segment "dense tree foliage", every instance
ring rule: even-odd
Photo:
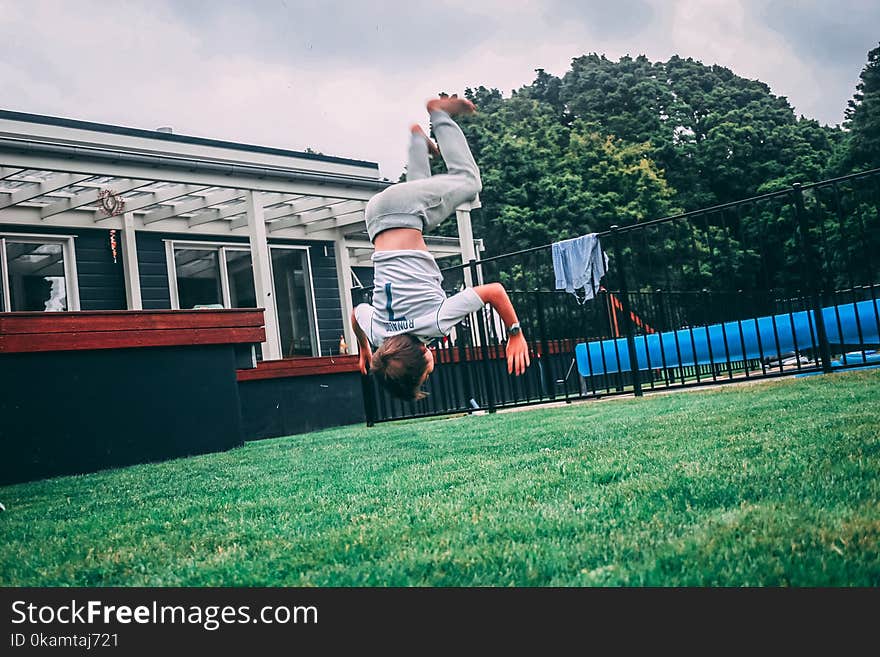
[[[880,167],[880,45],[869,52],[867,65],[862,71],[854,96],[849,102],[845,114],[844,126],[849,131],[845,146],[840,155],[840,167],[842,171],[856,171]]]
[[[715,206],[843,173],[880,166],[880,48],[872,49],[843,126],[825,126],[795,113],[786,98],[774,95],[763,81],[745,79],[726,68],[675,56],[665,62],[652,62],[642,55],[612,61],[596,53],[577,57],[561,78],[538,68],[534,81],[504,97],[499,90],[476,85],[465,93],[479,108],[477,115],[459,118],[483,174],[482,209],[473,213],[475,235],[485,238],[489,255],[519,250],[579,235]],[[808,284],[791,200],[787,195],[781,203],[704,214],[673,229],[655,230],[641,253],[635,245],[624,253],[634,258],[634,288],[758,288]],[[806,209],[840,217],[830,200],[807,196]],[[833,236],[850,252],[840,226],[819,222],[815,238]],[[859,211],[859,228],[877,221],[867,206]],[[441,226],[445,234],[455,234],[455,221]]]

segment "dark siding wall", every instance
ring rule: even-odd
[[[121,231],[117,231],[117,263],[113,262],[108,229],[100,229],[56,227],[27,226],[0,224],[0,233],[18,233],[37,234],[50,236],[75,235],[74,241],[80,303],[81,310],[126,310],[126,303],[123,268]]]
[[[138,261],[142,300],[144,310],[159,310],[171,308],[164,240],[173,236],[164,234],[137,232],[136,236],[138,253]]]
[[[358,279],[364,287],[372,287],[373,283],[373,277],[374,271],[373,267],[365,266],[361,266],[359,267],[352,267],[353,270]]]
[[[90,472],[102,469],[228,449],[244,442],[233,345],[195,345],[182,347],[159,347],[0,354],[0,485],[60,475]],[[52,412],[46,412],[46,399],[52,399]]]
[[[312,267],[313,285],[315,292],[315,302],[321,346],[321,352],[323,356],[335,355],[339,354],[339,340],[343,333],[343,321],[336,270],[334,247],[333,243],[320,243],[310,245],[310,256]]]
[[[243,438],[249,440],[294,435],[331,427],[363,423],[365,418],[362,392],[359,372],[281,378],[238,382],[242,414]]]
[[[117,261],[114,263],[110,246],[109,230],[77,230],[75,242],[76,261],[79,284],[80,305],[82,310],[123,310],[127,308],[124,280],[121,231],[116,232],[117,250]]]
[[[351,292],[352,302],[354,306],[364,303],[370,303],[372,296],[372,288],[374,281],[373,277],[374,271],[372,267],[353,267],[353,272],[362,286],[361,288],[354,288]]]

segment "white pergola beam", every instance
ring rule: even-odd
[[[330,199],[322,197],[318,197],[304,200],[302,203],[295,203],[291,204],[283,202],[271,208],[263,210],[263,218],[267,221],[271,221],[280,217],[286,217],[297,212],[296,208],[324,207]],[[247,225],[247,216],[242,217],[237,217],[230,222],[229,227],[231,231]]]
[[[341,209],[341,211],[332,213],[327,219],[311,221],[306,221],[309,217],[304,217],[304,222],[306,233],[311,234],[320,231],[359,223],[365,221],[364,210],[364,204],[361,202],[350,202],[358,204],[357,206],[350,206],[350,209]]]
[[[224,208],[207,210],[196,217],[190,219],[188,223],[192,226],[210,222],[224,220],[233,217],[239,218],[232,220],[231,228],[238,228],[247,225],[246,208],[246,203],[240,203]],[[303,198],[299,195],[292,196],[288,194],[274,193],[263,193],[262,198],[264,210],[264,216],[276,209],[275,206],[291,202]]]
[[[268,226],[268,230],[273,233],[286,229],[303,225],[299,215],[294,215],[276,221],[272,221]]]
[[[200,225],[214,222],[218,220],[216,215],[220,211],[209,209],[199,213],[197,216],[187,218],[187,225],[191,228]],[[242,208],[241,212],[245,212],[245,208]]]
[[[234,175],[230,172],[218,172],[180,167],[170,167],[155,166],[143,163],[101,162],[85,158],[74,160],[61,155],[50,155],[11,151],[1,154],[5,166],[38,170],[67,172],[76,174],[88,172],[89,176],[111,176],[119,178],[148,179],[165,182],[202,185],[203,187],[240,188],[263,192],[285,193],[290,195],[329,196],[345,200],[368,200],[378,192],[392,184],[369,176],[353,176],[330,173],[320,174],[320,179],[309,180],[260,175]],[[278,168],[282,175],[296,175],[300,171]]]
[[[125,211],[134,213],[142,210],[145,208],[178,198],[196,193],[208,188],[203,185],[183,184],[166,187],[143,196],[132,199],[126,199]],[[103,215],[99,210],[96,214],[96,218],[103,218]]]
[[[339,215],[357,211],[363,209],[364,203],[360,201],[341,201],[331,205],[315,210],[299,214],[303,224],[307,224],[331,218]]]
[[[300,217],[306,213],[324,209],[335,204],[345,201],[344,199],[321,197],[304,198],[297,202],[278,206],[266,212],[266,220],[269,221],[291,217],[296,223],[288,225],[298,225],[302,222]]]
[[[234,230],[242,227],[248,225],[248,218],[246,213],[242,215],[237,215],[229,221],[229,226],[230,230]]]
[[[337,202],[341,202],[342,199],[330,199],[323,197],[309,197],[293,203],[285,204],[281,204],[269,209],[264,209],[263,216],[267,222],[285,217],[294,216],[294,218],[300,213],[313,209],[325,207],[328,203]],[[231,221],[230,226],[233,230],[242,226],[246,225],[246,218],[239,217]],[[298,220],[291,224],[287,224],[287,227],[294,225],[300,225]]]
[[[456,209],[456,217],[458,230],[459,244],[460,251],[463,265],[477,258],[476,253],[473,236],[470,212],[470,208],[460,207]],[[463,271],[465,283],[469,288],[477,283],[471,279],[472,277],[470,268],[464,268]]]
[[[4,180],[11,177],[19,175],[27,170],[25,169],[13,167],[0,167],[0,180]]]
[[[260,195],[249,190],[246,195],[249,237],[253,271],[256,302],[258,306],[264,308],[264,323],[266,335],[266,342],[262,343],[263,360],[279,360],[282,356],[280,343],[276,305],[272,294],[273,286],[271,271],[271,258],[267,240],[266,227]]]
[[[127,304],[128,310],[143,310],[139,272],[135,229],[134,224],[133,213],[125,212],[123,216],[122,243],[123,270]]]
[[[334,252],[343,323],[343,334],[348,345],[350,353],[357,353],[357,340],[353,332],[350,319],[353,308],[351,291],[352,283],[350,255],[343,236],[339,236],[334,242]]]
[[[284,208],[279,208],[279,210],[284,209],[289,209],[289,214],[299,214],[323,208],[330,205],[343,201],[343,199],[321,196],[305,198],[289,204]],[[274,218],[288,215],[277,214],[273,213],[270,218]]]
[[[366,202],[354,200],[350,200],[335,204],[327,208],[326,211],[322,210],[316,212],[325,213],[325,218],[335,218],[355,212],[363,212],[366,206]],[[317,215],[308,214],[304,218],[306,221],[311,222],[324,218]]]
[[[100,199],[103,190],[107,190],[114,194],[122,194],[152,184],[153,180],[140,180],[122,179],[97,189],[91,189],[61,200],[44,207],[41,211],[41,218],[44,219],[63,212],[95,203]],[[99,209],[98,214],[102,214]]]
[[[373,246],[368,239],[352,237],[345,237],[345,245],[349,249],[353,259],[358,261],[356,264],[362,264],[365,260],[368,261],[374,250]],[[437,257],[441,257],[462,256],[462,250],[460,245],[450,241],[448,244],[440,244],[428,243],[427,245],[430,253]]]
[[[331,208],[342,203],[351,202],[344,199],[336,199],[321,197],[309,202],[305,201],[287,206],[282,206],[267,213],[267,221],[271,221],[270,232],[272,232],[306,224],[310,217],[319,219],[328,217]]]
[[[28,201],[75,184],[94,177],[94,175],[85,175],[64,173],[55,175],[44,181],[31,187],[23,188],[9,194],[9,198],[4,201],[0,201],[0,209]]]
[[[142,220],[145,225],[166,219],[172,218],[190,212],[215,205],[229,202],[239,198],[246,194],[245,190],[237,189],[219,191],[209,194],[204,197],[171,205],[170,207],[155,210],[144,215]]]
[[[366,254],[356,254],[352,256],[352,266],[368,266],[372,267],[371,253]]]
[[[366,230],[366,225],[365,221],[359,221],[359,222],[341,225],[336,228],[335,230],[343,235],[347,235],[362,232]]]
[[[277,206],[284,204],[290,204],[307,198],[300,194],[294,194],[276,193],[262,192],[261,197],[264,207],[264,212],[273,209]]]

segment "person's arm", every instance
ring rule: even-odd
[[[356,316],[353,310],[350,318],[352,327],[358,342],[359,370],[365,375],[368,374],[368,368],[372,355],[371,347],[367,337],[357,321]]]
[[[491,283],[485,285],[475,286],[473,289],[484,303],[488,303],[499,315],[507,328],[518,322],[516,312],[503,285],[499,283]],[[518,334],[509,336],[506,349],[508,366],[508,373],[521,375],[530,364],[528,348],[523,332],[521,330]]]

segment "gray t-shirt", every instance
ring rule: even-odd
[[[374,347],[378,347],[389,336],[402,333],[413,334],[425,343],[448,334],[454,326],[466,316],[482,308],[484,303],[472,288],[468,288],[448,298],[441,287],[442,275],[433,257],[429,252],[418,250],[375,251],[372,257],[374,267],[374,284],[372,304],[360,304],[355,309],[355,319]]]

